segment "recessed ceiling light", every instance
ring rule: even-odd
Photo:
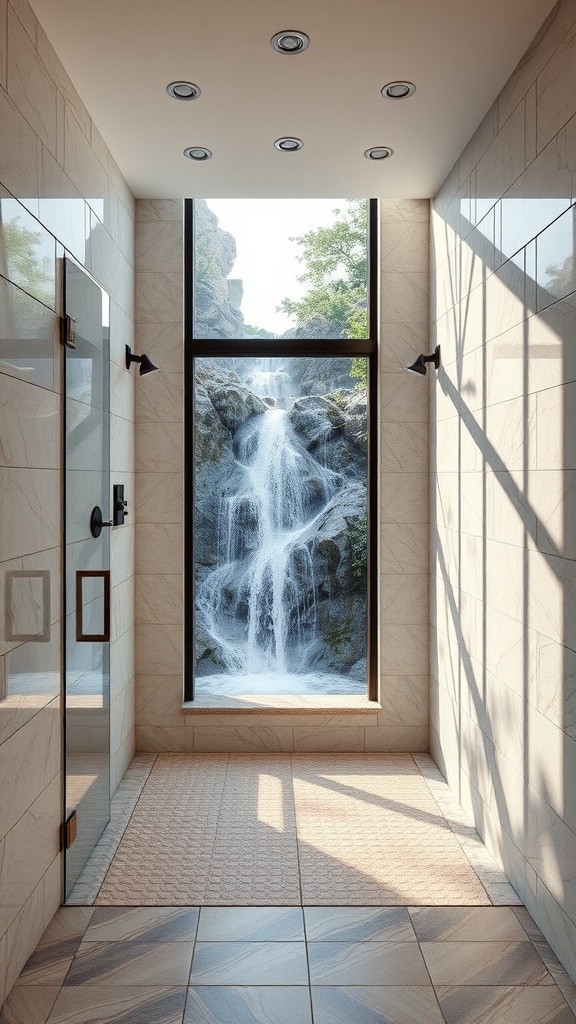
[[[394,152],[391,148],[383,146],[371,148],[365,151],[364,156],[370,160],[383,160],[392,156]]]
[[[407,98],[415,93],[416,89],[415,84],[405,81],[394,81],[382,86],[381,93],[383,97],[397,100]]]
[[[303,148],[303,141],[294,137],[284,137],[286,138],[281,138],[275,141],[274,146],[279,150],[286,152],[293,152]]]
[[[273,49],[280,53],[291,54],[303,52],[308,46],[310,41],[309,36],[303,32],[290,30],[285,30],[274,35],[271,40],[271,45]]]
[[[203,147],[199,147],[193,146],[194,147],[189,147],[184,150],[184,156],[195,161],[204,161],[210,159],[213,155],[211,151]]]
[[[192,100],[198,98],[201,94],[201,89],[196,85],[192,83],[183,81],[177,81],[169,84],[166,88],[167,93],[174,98],[181,100]]]

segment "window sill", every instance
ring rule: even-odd
[[[183,703],[182,712],[187,715],[218,714],[227,715],[231,714],[308,715],[344,714],[352,716],[360,714],[378,714],[382,707],[377,701],[370,701],[367,697],[355,695],[321,695],[317,696],[302,694],[300,695],[242,695],[231,697],[208,695]]]

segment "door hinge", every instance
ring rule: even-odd
[[[61,844],[63,849],[69,849],[77,837],[77,815],[76,810],[73,810],[61,827]]]

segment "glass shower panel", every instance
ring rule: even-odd
[[[65,369],[65,464],[66,468],[65,531],[66,666],[65,676],[66,818],[76,813],[77,836],[66,851],[66,899],[110,817],[110,715],[109,682],[110,553],[109,528],[95,529],[92,513],[97,506],[105,525],[109,517],[110,466],[109,461],[109,350],[108,297],[77,265],[65,260],[65,311],[68,324]]]

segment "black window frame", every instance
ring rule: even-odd
[[[379,200],[367,199],[368,319],[368,339],[206,339],[194,337],[194,199],[186,199],[184,203],[184,701],[194,701],[195,665],[195,571],[194,548],[195,475],[194,464],[194,360],[198,357],[308,357],[366,356],[368,363],[367,540],[367,696],[371,702],[379,699],[378,658],[378,514],[377,505],[378,483],[378,383],[379,311]]]

